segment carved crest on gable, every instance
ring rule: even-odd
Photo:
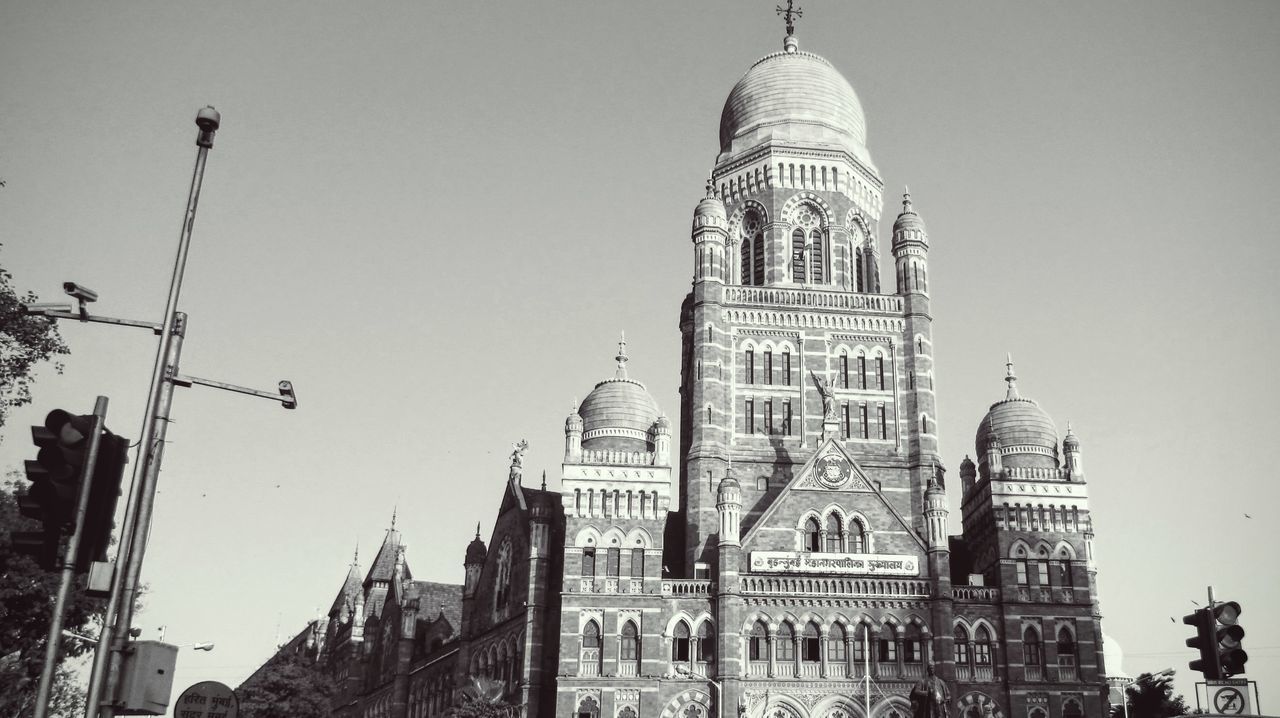
[[[835,442],[828,442],[794,483],[794,488],[808,490],[873,491],[865,476],[859,468]]]

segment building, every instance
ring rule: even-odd
[[[529,718],[907,718],[911,690],[932,664],[947,686],[950,714],[967,718],[1071,718],[1109,713],[1087,491],[1080,442],[1069,427],[1064,438],[1038,404],[1023,396],[1011,360],[988,414],[977,419],[974,454],[960,462],[957,481],[948,481],[938,452],[926,225],[907,194],[888,234],[894,289],[882,291],[879,234],[885,184],[867,149],[864,114],[853,88],[826,59],[802,49],[790,26],[782,48],[754,63],[730,91],[721,119],[719,155],[692,222],[692,287],[679,313],[682,349],[679,435],[640,381],[628,376],[626,343],[620,343],[613,376],[599,382],[567,419],[560,491],[527,487],[518,445],[493,531],[466,546],[461,587],[413,580],[394,525],[364,580],[354,565],[329,614],[310,627],[321,666],[341,682],[336,714],[364,718],[437,716],[472,675],[498,681]],[[963,534],[948,536],[948,490],[961,499]]]

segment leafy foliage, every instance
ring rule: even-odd
[[[235,690],[240,706],[240,714],[245,718],[327,718],[330,714],[330,699],[335,689],[328,676],[304,656],[284,655],[272,659]]]
[[[38,363],[69,353],[69,349],[63,341],[53,320],[45,317],[24,315],[21,304],[34,302],[38,298],[30,292],[20,296],[11,284],[12,274],[0,266],[0,425],[4,424],[11,408],[22,406],[31,402],[32,372]],[[55,367],[60,373],[62,364],[55,362]]]
[[[471,676],[468,685],[459,690],[459,700],[445,711],[444,718],[513,718],[519,714],[519,707],[505,701],[507,692],[505,683],[496,680]]]
[[[8,475],[0,485],[0,685],[7,689],[0,692],[0,716],[27,715],[33,703],[44,658],[47,634],[58,583],[58,574],[44,572],[27,556],[13,553],[10,535],[12,531],[39,530],[39,522],[20,516],[16,497],[25,491],[18,472]],[[86,597],[81,586],[72,588],[63,625],[67,630],[97,632],[93,628],[101,619],[103,603]],[[64,668],[59,670],[59,685],[53,699],[73,700],[67,693],[75,693],[73,679]],[[68,640],[63,642],[62,658],[84,655],[91,646],[82,641]]]
[[[1128,714],[1129,718],[1169,718],[1188,714],[1189,710],[1182,696],[1173,692],[1173,679],[1171,675],[1156,675],[1145,673],[1138,677],[1136,683],[1127,689]],[[1125,718],[1124,704],[1113,706],[1112,718]]]

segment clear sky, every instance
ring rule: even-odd
[[[678,415],[678,307],[691,278],[690,218],[717,150],[718,115],[729,89],[755,59],[782,46],[773,2],[554,2],[2,3],[0,14],[0,262],[46,301],[60,300],[60,281],[75,280],[100,291],[98,314],[160,320],[194,157],[194,111],[210,103],[224,114],[205,182],[181,306],[191,317],[182,372],[271,390],[282,377],[294,381],[302,407],[290,413],[269,402],[198,387],[177,392],[144,579],[151,585],[140,623],[149,639],[164,624],[169,642],[216,641],[213,653],[182,652],[174,692],[202,679],[237,683],[335,597],[357,544],[366,568],[396,507],[415,577],[461,583],[463,550],[479,520],[487,537],[502,489],[511,443],[528,438],[527,475],[557,477],[569,405],[610,373],[618,330],[627,330],[632,369],[671,417]],[[802,48],[826,56],[855,86],[867,114],[869,148],[887,183],[882,248],[904,183],[930,229],[941,446],[953,477],[989,404],[1003,397],[1004,352],[1013,352],[1023,392],[1080,435],[1090,484],[1105,630],[1124,644],[1128,674],[1174,667],[1189,699],[1185,615],[1210,585],[1243,605],[1250,676],[1262,682],[1263,707],[1274,713],[1280,682],[1280,519],[1272,453],[1280,426],[1276,372],[1280,81],[1280,2],[808,2],[797,30]],[[54,406],[90,412],[95,394],[110,396],[110,427],[136,440],[156,341],[148,332],[70,323],[61,328],[73,352],[62,375],[41,371],[33,406],[13,414],[0,443],[0,467],[16,467],[32,454],[26,427]],[[952,481],[953,523],[958,531],[958,481]]]

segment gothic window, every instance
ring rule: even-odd
[[[1047,549],[1041,548],[1038,553],[1037,566],[1037,571],[1038,585],[1046,588],[1050,586],[1049,571],[1049,555]]]
[[[795,661],[795,648],[794,631],[790,624],[785,622],[779,627],[775,644],[776,659],[779,661]]]
[[[1048,718],[1046,711],[1038,707],[1034,708],[1030,711],[1029,718]]]
[[[877,406],[877,417],[879,432],[879,438],[883,440],[887,438],[887,429],[886,408],[882,403]]]
[[[741,284],[746,285],[762,285],[764,274],[764,251],[763,234],[760,215],[755,210],[747,212],[744,216],[741,229],[742,234],[740,248],[740,268]]]
[[[698,662],[714,662],[715,658],[715,637],[709,621],[704,621],[699,627],[697,632],[696,653],[695,657]]]
[[[595,548],[591,547],[583,548],[581,567],[581,577],[595,577]]]
[[[1039,635],[1033,627],[1027,627],[1024,632],[1023,638],[1024,660],[1025,665],[1029,667],[1033,666],[1039,668],[1043,663],[1043,655]]]
[[[791,354],[789,349],[784,349],[782,354],[783,360],[783,369],[782,384],[786,386],[791,386]]]
[[[690,659],[690,633],[688,625],[682,620],[677,623],[673,631],[671,660],[674,662],[688,662]]]
[[[741,284],[746,285],[751,285],[751,251],[750,238],[744,237],[741,242],[740,247],[740,260],[741,268],[740,272]]]
[[[821,539],[819,523],[815,518],[810,517],[805,524],[805,550],[813,552],[821,551]]]
[[[773,385],[773,355],[772,350],[766,349],[764,353],[764,365],[763,369],[764,377],[764,384]]]
[[[635,710],[630,706],[625,706],[620,710],[618,714],[618,718],[637,718],[637,714]]]
[[[610,577],[618,577],[620,570],[620,549],[615,547],[606,549],[606,575]]]
[[[620,640],[620,660],[626,662],[633,662],[638,664],[640,659],[640,645],[638,632],[634,623],[628,620],[623,627]]]
[[[859,419],[861,438],[865,439],[869,438],[868,409],[865,403],[859,403]]]
[[[803,229],[797,228],[792,235],[792,265],[793,281],[798,282],[804,282],[806,278],[805,251],[805,233]]]
[[[1029,585],[1028,572],[1028,567],[1027,562],[1023,557],[1015,560],[1016,581],[1018,585]]]
[[[1076,663],[1076,647],[1074,639],[1069,630],[1064,626],[1058,632],[1056,648],[1057,648],[1057,661],[1059,666],[1074,666]]]
[[[849,374],[848,357],[847,353],[842,353],[840,357],[840,370],[841,388],[848,389],[849,387]]]
[[[884,361],[883,357],[877,356],[875,359],[875,368],[877,380],[877,390],[885,390],[885,380]]]
[[[751,384],[755,384],[754,350],[750,348],[745,350],[744,362],[746,377],[746,383]]]
[[[1080,703],[1073,699],[1068,698],[1063,702],[1062,713],[1063,718],[1082,718],[1083,712]]]
[[[595,674],[599,674],[602,658],[602,644],[599,625],[592,619],[584,627],[581,640],[581,654],[580,659],[581,667],[587,675],[594,668]]]
[[[869,627],[865,624],[860,624],[855,631],[855,638],[853,644],[853,659],[856,664],[863,665],[867,660],[866,650],[867,646],[867,639],[869,631]]]
[[[924,643],[919,626],[913,623],[907,626],[903,643],[903,659],[904,663],[918,664],[923,663],[924,657]]]
[[[745,399],[745,431],[749,434],[754,433],[754,401],[751,399]]]
[[[849,535],[848,550],[852,553],[866,553],[866,537],[863,527],[860,522],[851,520],[849,523]]]
[[[810,232],[809,252],[810,266],[810,278],[813,283],[822,283],[824,280],[824,261],[823,238],[820,229],[815,229]]]
[[[577,711],[577,718],[599,718],[600,714],[600,710],[599,705],[595,699],[591,696],[586,696],[580,702]]]
[[[845,403],[841,405],[842,417],[842,438],[847,439],[851,437],[850,414],[850,409],[849,404]]]
[[[828,637],[827,646],[828,661],[844,663],[847,659],[846,640],[846,632],[844,628],[841,624],[835,624],[831,629]]]
[[[766,434],[771,435],[774,433],[773,413],[773,407],[771,399],[764,402],[764,428]]]
[[[645,552],[643,548],[633,548],[631,551],[630,566],[630,576],[633,578],[643,578],[644,574]]]
[[[861,247],[857,247],[855,253],[856,291],[861,292],[866,291],[865,287],[863,261],[863,251]]]
[[[803,630],[801,648],[801,660],[805,662],[819,662],[821,659],[821,638],[819,629],[817,624],[811,622],[806,624]]]
[[[857,358],[858,382],[857,389],[867,389],[867,374],[866,357],[862,353]]]
[[[788,399],[783,400],[783,433],[788,436],[791,436],[793,432],[792,427],[793,418],[791,401]]]
[[[754,284],[759,286],[764,284],[765,268],[765,263],[764,240],[763,231],[757,230],[752,240],[754,260],[752,278]]]
[[[762,622],[757,621],[753,626],[749,635],[748,656],[749,660],[754,661],[763,661],[768,660],[767,630],[765,626]]]
[[[896,672],[897,656],[897,643],[895,634],[892,625],[886,623],[881,629],[878,644],[878,653],[877,660],[880,664],[893,667]]]
[[[957,667],[966,667],[970,665],[970,646],[968,642],[968,636],[963,626],[957,625],[954,630],[953,635],[953,658],[954,662]]]
[[[826,551],[830,553],[839,553],[843,550],[842,532],[839,519],[834,513],[827,515],[826,524]]]
[[[1058,571],[1058,579],[1059,585],[1069,588],[1073,586],[1073,580],[1070,560],[1065,558],[1057,561]]]
[[[976,632],[974,647],[974,661],[977,666],[989,666],[993,664],[992,655],[992,639],[989,630],[984,626],[979,626]]]

